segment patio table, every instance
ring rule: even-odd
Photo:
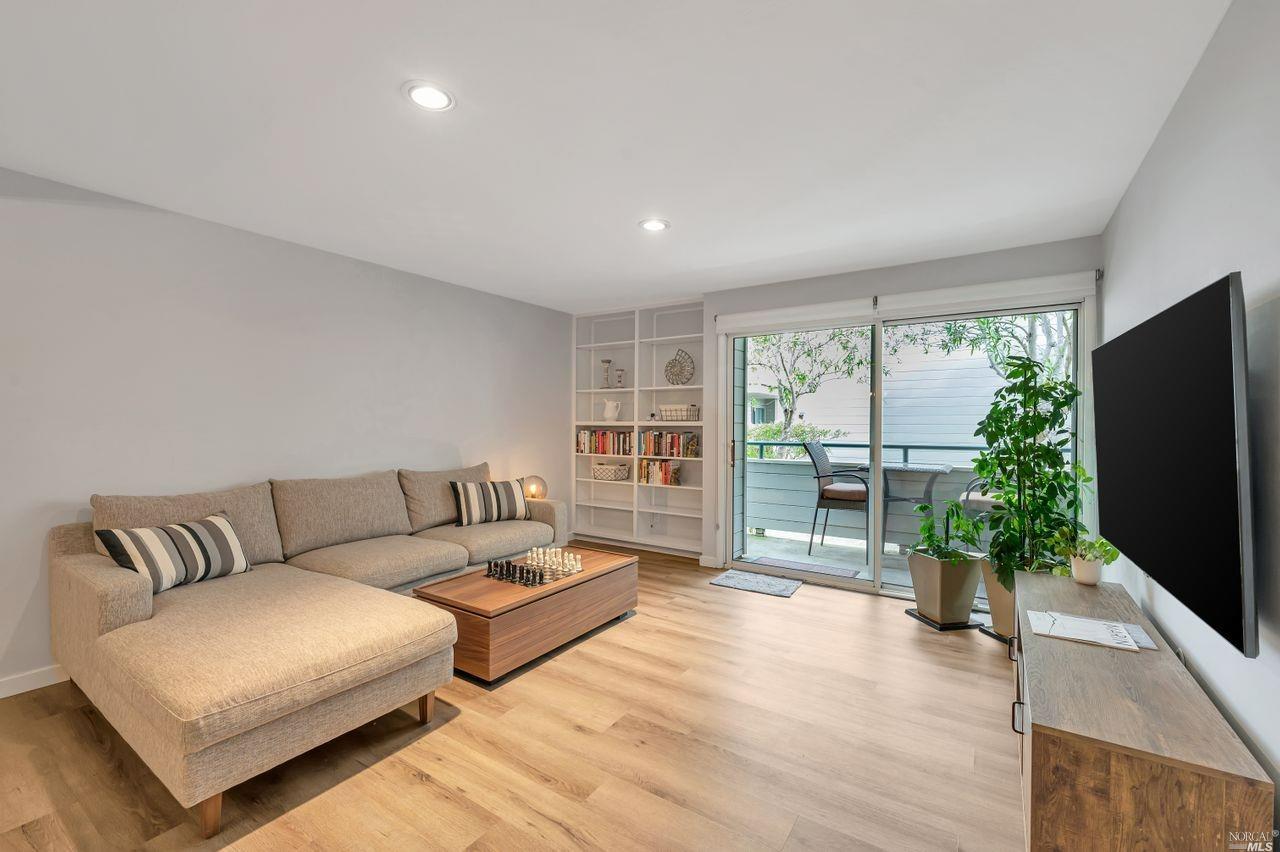
[[[884,474],[884,503],[897,502],[910,502],[918,504],[933,504],[933,492],[937,479],[941,476],[950,474],[954,470],[954,466],[943,463],[915,463],[885,462],[883,466]],[[921,498],[891,495],[888,485],[888,475],[890,471],[908,473],[925,473],[929,475]],[[849,465],[853,469],[869,470],[870,466],[864,463]]]

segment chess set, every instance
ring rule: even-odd
[[[526,556],[522,564],[509,560],[489,561],[485,576],[501,581],[531,587],[538,586],[579,573],[583,570],[581,555],[566,552],[560,548],[532,548]]]

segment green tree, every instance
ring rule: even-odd
[[[1073,372],[1073,351],[1074,311],[1056,311],[1051,312],[952,320],[913,326],[892,326],[886,329],[886,344],[891,334],[906,334],[910,342],[920,346],[927,352],[935,349],[947,354],[964,349],[986,355],[989,365],[1002,378],[1007,378],[1010,360],[1015,357],[1037,361],[1044,365],[1046,378],[1069,379]]]
[[[815,440],[828,441],[843,437],[846,433],[839,429],[809,425],[802,422],[794,423],[785,433],[782,422],[759,424],[750,428],[747,433],[747,441],[754,442],[786,441],[802,443]],[[770,459],[793,459],[805,457],[806,453],[802,447],[769,447],[760,447],[761,458]]]
[[[833,380],[858,377],[869,369],[871,360],[870,327],[847,327],[820,331],[798,332],[765,335],[751,338],[747,348],[748,368],[756,368],[771,380],[765,384],[777,397],[783,414],[781,436],[774,440],[795,440],[793,425],[801,398],[816,392],[823,384]]]

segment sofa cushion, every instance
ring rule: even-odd
[[[483,562],[520,553],[536,546],[545,546],[552,543],[554,535],[553,527],[540,522],[525,520],[509,520],[464,527],[452,526],[438,526],[416,533],[414,537],[453,543],[465,547],[471,564]]]
[[[238,536],[225,514],[219,513],[200,520],[146,528],[98,530],[97,536],[107,549],[112,559],[120,566],[150,578],[153,595],[179,585],[241,573],[250,568]]]
[[[304,552],[332,545],[390,535],[406,535],[411,531],[403,494],[395,471],[383,471],[355,477],[315,479],[270,480],[285,560]]]
[[[458,515],[457,526],[466,526],[505,520],[526,520],[530,518],[523,492],[523,481],[518,479],[504,482],[465,482],[453,481],[449,482]]]
[[[418,471],[401,469],[398,474],[413,532],[444,524],[457,522],[459,516],[449,481],[489,481],[489,465],[485,462],[471,467],[440,471]]]
[[[453,616],[422,601],[286,565],[272,564],[214,582],[181,586],[155,598],[152,618],[114,630],[98,639],[94,663],[133,713],[148,720],[153,733],[188,754],[387,674],[452,646],[457,636]]]
[[[154,527],[183,522],[223,512],[235,528],[251,564],[281,562],[284,558],[270,484],[265,481],[254,485],[222,491],[194,493],[170,496],[147,496],[93,495],[90,500],[93,511],[93,529]],[[110,555],[95,535],[95,547],[101,555]]]
[[[446,541],[435,541],[400,535],[395,535],[352,542],[316,549],[289,559],[289,564],[309,570],[341,577],[367,585],[389,589],[468,565],[468,553],[463,547]]]

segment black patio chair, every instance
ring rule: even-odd
[[[833,469],[829,456],[821,442],[813,441],[803,443],[815,470],[814,478],[817,484],[817,498],[811,531],[808,552],[811,556],[819,510],[826,510],[820,544],[824,544],[831,509],[855,511],[862,510],[866,518],[868,545],[866,549],[866,558],[869,565],[869,487],[866,479],[853,469]],[[836,481],[842,478],[853,479],[858,482]]]

